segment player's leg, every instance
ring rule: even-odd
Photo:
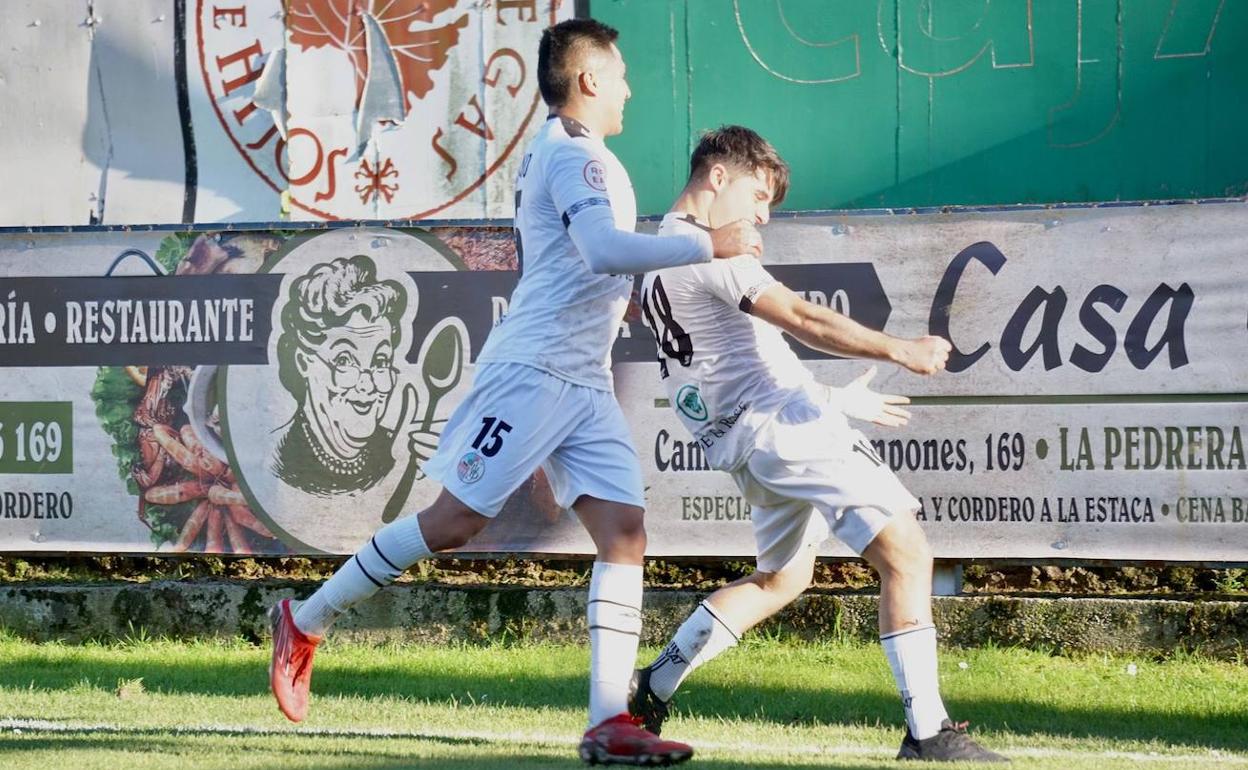
[[[478,533],[490,520],[444,489],[432,505],[415,516],[402,518],[382,528],[307,600],[298,603],[293,615],[295,626],[307,636],[322,637],[342,614],[393,582],[410,567],[433,554],[462,546]]]
[[[644,522],[644,500],[640,464],[622,414],[612,395],[586,388],[576,388],[583,420],[553,453],[544,467],[555,499],[563,507],[573,509],[596,545],[587,609],[591,645],[590,726],[627,711],[627,692],[640,635],[644,553],[646,545]]]
[[[913,516],[919,505],[888,467],[881,462],[861,433],[852,431],[834,438],[843,448],[824,464],[823,474],[835,483],[820,494],[820,506],[830,518],[832,532],[876,569],[881,585],[878,624],[881,642],[904,706],[908,736],[922,741],[937,735],[949,719],[939,691],[936,632],[931,613],[932,554],[924,533]],[[816,479],[806,482],[814,487]]]
[[[827,538],[828,528],[824,518],[816,513],[810,503],[774,493],[758,482],[748,466],[731,474],[752,509],[752,525],[758,552],[757,571],[715,591],[692,612],[655,660],[635,674],[630,700],[630,712],[642,718],[648,730],[659,733],[676,691],[692,672],[737,644],[744,633],[794,600],[809,586],[818,545]]]
[[[810,420],[776,421],[760,439],[760,447],[751,455],[748,468],[751,481],[770,493],[815,505],[831,533],[875,567],[881,576],[880,631],[884,648],[892,663],[899,648],[907,654],[905,670],[893,667],[912,733],[924,738],[936,733],[947,716],[938,691],[935,662],[935,636],[930,607],[932,556],[922,531],[911,513],[919,504],[875,454],[865,437],[832,415]]]
[[[878,624],[880,639],[902,697],[911,734],[920,740],[937,734],[948,715],[939,692],[937,665],[937,636],[931,613],[932,554],[924,534],[909,511],[891,513],[889,522],[862,551],[863,558],[877,571],[880,581],[880,595]]]
[[[557,448],[544,466],[556,501],[574,510],[597,547],[586,610],[591,646],[589,725],[580,747],[581,757],[587,762],[643,765],[679,763],[692,756],[692,749],[685,744],[662,740],[638,727],[627,711],[628,690],[640,640],[644,553],[646,545],[643,491],[640,464],[620,409],[611,394],[579,388],[584,404],[585,419]]]
[[[811,584],[818,545],[827,539],[827,527],[807,503],[800,501],[788,501],[784,506],[766,511],[768,515],[783,516],[792,520],[791,530],[801,537],[796,549],[789,548],[779,559],[772,555],[775,548],[760,548],[757,571],[715,591],[705,601],[725,624],[740,636],[788,605],[801,595]]]
[[[574,505],[574,510],[594,541],[597,552],[592,569],[587,606],[591,650],[589,724],[596,725],[627,710],[628,687],[639,642],[643,585],[643,562],[646,541],[641,507],[583,495]]]
[[[766,435],[760,435],[760,446],[749,460],[750,479],[773,494],[810,503],[822,513],[832,534],[874,566],[881,575],[880,637],[905,707],[907,734],[901,758],[994,760],[1000,757],[979,747],[949,721],[939,692],[936,663],[936,636],[930,609],[932,557],[927,541],[913,514],[920,505],[875,453],[864,435],[847,427],[842,419],[776,421]],[[907,752],[907,746],[927,745],[920,752]]]
[[[880,639],[903,703],[907,727],[899,759],[1002,761],[1002,757],[981,747],[965,734],[965,725],[957,726],[948,717],[939,689],[937,658],[937,636],[931,612],[932,553],[924,533],[914,516],[920,505],[872,449],[870,443],[857,430],[831,436],[827,459],[808,465],[809,478],[793,481],[817,491],[817,504],[828,517],[832,533],[875,568],[881,580],[879,622]]]
[[[811,583],[816,549],[805,549],[787,565],[776,571],[756,571],[715,591],[698,605],[677,630],[671,640],[651,663],[635,673],[630,693],[629,709],[632,714],[641,718],[647,730],[660,734],[677,690],[693,672],[736,645],[746,632],[796,599]]]
[[[315,649],[330,627],[341,615],[395,581],[405,570],[433,553],[462,545],[488,523],[489,518],[474,511],[444,489],[433,505],[416,516],[402,518],[381,529],[307,600],[296,603],[289,599],[282,600],[270,610],[273,644],[269,683],[281,710],[291,721],[302,721],[307,711],[312,665]]]
[[[914,518],[912,507],[892,512],[889,521],[862,551],[862,555],[879,573],[881,583],[879,625],[881,643],[903,700],[908,729],[897,758],[936,761],[1004,762],[1005,757],[983,748],[965,733],[965,723],[956,724],[949,719],[939,690],[937,636],[931,612],[932,554],[924,533]]]
[[[591,652],[589,728],[582,739],[579,751],[583,760],[592,764],[665,765],[681,763],[692,757],[693,751],[687,744],[665,740],[641,728],[628,712],[629,687],[635,663],[642,625],[641,612],[645,538],[642,507],[583,494],[572,507],[595,542],[597,557],[594,563],[587,605]]]
[[[339,616],[396,580],[408,568],[432,554],[464,545],[496,515],[512,492],[529,477],[575,423],[562,403],[568,384],[526,366],[496,365],[482,368],[470,393],[448,421],[437,453],[423,468],[433,481],[441,481],[443,489],[429,509],[384,526],[305,602],[283,600],[271,611],[274,645],[269,680],[282,712],[293,721],[301,721],[306,713],[312,660],[316,645]]]

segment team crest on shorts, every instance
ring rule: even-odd
[[[471,450],[461,457],[457,465],[457,475],[461,482],[468,484],[474,483],[480,479],[484,474],[485,468],[485,462],[483,457],[475,450]]]
[[[691,419],[701,422],[708,421],[708,411],[700,395],[699,389],[693,385],[684,385],[677,391],[675,402],[677,409],[683,414]]]

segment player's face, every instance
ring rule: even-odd
[[[626,67],[619,49],[613,43],[609,54],[601,53],[596,56],[597,66],[595,72],[598,85],[598,96],[603,109],[606,128],[603,134],[609,136],[621,133],[623,129],[623,114],[626,101],[632,96],[626,78]]]
[[[743,219],[761,226],[768,222],[773,191],[770,176],[765,170],[759,169],[752,174],[724,169],[722,182],[712,202],[709,214],[712,226],[720,226]],[[718,173],[715,167],[711,172],[713,176]]]

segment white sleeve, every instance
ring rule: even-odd
[[[767,289],[779,283],[762,265],[754,256],[743,255],[734,258],[719,260],[714,269],[705,270],[704,281],[707,289],[722,301],[747,313],[752,311],[754,301]]]
[[[600,274],[636,274],[664,268],[707,262],[714,256],[709,233],[702,232],[674,237],[662,237],[631,232],[617,228],[606,182],[606,166],[594,153],[591,145],[575,140],[558,147],[550,158],[546,177],[553,201],[574,244],[592,272]]]

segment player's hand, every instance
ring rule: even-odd
[[[899,405],[910,403],[910,399],[904,396],[878,393],[870,389],[869,383],[877,372],[877,367],[874,366],[836,393],[844,414],[849,417],[889,427],[900,427],[907,424],[911,414]]]
[[[930,375],[945,369],[952,346],[949,341],[941,337],[929,335],[918,339],[905,341],[898,352],[895,361],[909,370],[919,374]]]
[[[755,226],[747,220],[741,219],[729,224],[711,230],[710,235],[713,246],[713,254],[715,258],[730,258],[743,255],[750,255],[760,258],[764,250],[761,235]]]

